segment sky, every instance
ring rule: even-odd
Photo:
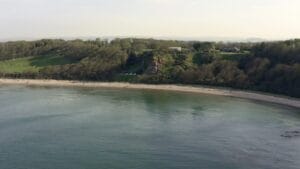
[[[92,37],[111,36],[146,37],[187,37],[185,38],[208,37],[239,38],[260,38],[274,40],[285,39],[300,38],[300,0],[0,0],[0,39],[45,38],[70,37]]]

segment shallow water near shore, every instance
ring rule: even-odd
[[[0,86],[0,169],[46,169],[50,168],[65,169],[105,169],[110,168],[117,169],[121,168],[140,169],[180,169],[184,168],[195,169],[203,168],[216,169],[300,169],[300,137],[281,137],[287,131],[300,131],[300,110],[279,105],[229,97],[161,91],[109,89],[55,88],[45,87]]]

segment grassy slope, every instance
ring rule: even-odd
[[[5,73],[13,73],[32,72],[37,72],[42,68],[47,66],[60,65],[72,63],[71,61],[67,59],[60,56],[54,56],[48,55],[50,56],[42,56],[30,57],[14,59],[10,60],[0,61],[0,72]]]
[[[0,72],[7,73],[13,73],[30,72],[36,72],[40,69],[39,68],[31,65],[30,60],[32,58],[21,58],[17,59],[1,61],[0,64]]]

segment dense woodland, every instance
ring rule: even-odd
[[[34,67],[38,67],[37,71],[25,70],[21,72],[7,72],[0,67],[0,77],[21,78],[64,79],[77,80],[100,81],[125,81],[135,83],[158,83],[195,84],[221,86],[262,91],[287,95],[295,97],[300,97],[300,40],[293,40],[278,42],[250,43],[224,43],[172,41],[148,39],[129,39],[115,39],[111,41],[98,39],[85,41],[81,40],[52,40],[24,41],[10,42],[0,43],[0,62],[11,61],[17,60],[23,58],[30,58],[30,64]]]

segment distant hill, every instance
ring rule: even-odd
[[[148,36],[86,36],[70,37],[66,37],[60,36],[62,37],[57,36],[59,37],[46,37],[42,39],[57,39],[72,40],[76,39],[87,40],[94,40],[98,38],[103,39],[112,40],[118,38],[123,38],[121,39],[128,38],[142,38],[162,40],[171,40],[190,41],[200,41],[219,42],[256,42],[271,41],[271,40],[260,38],[245,38],[225,37],[178,37],[158,36],[154,37]],[[41,38],[31,38],[22,37],[18,38],[5,38],[1,39],[0,37],[0,42],[17,41],[22,40],[31,41],[35,40],[39,40]]]

